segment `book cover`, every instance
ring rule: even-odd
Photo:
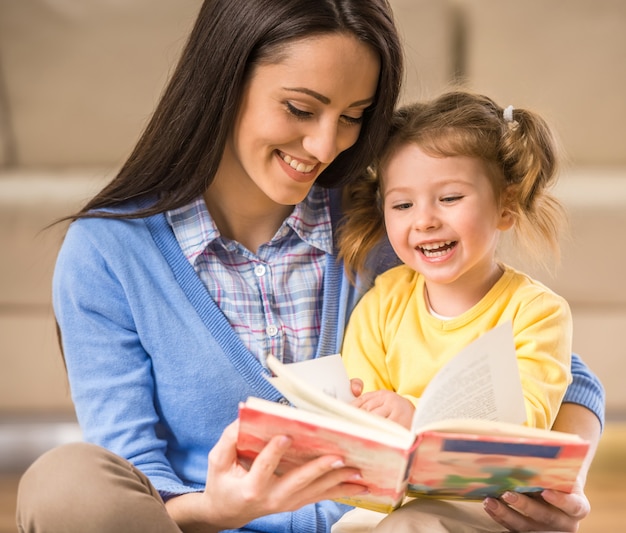
[[[330,454],[342,457],[346,465],[355,466],[359,469],[363,479],[358,483],[369,489],[369,494],[360,498],[343,501],[352,505],[356,505],[382,512],[389,512],[399,504],[405,496],[408,479],[407,465],[410,464],[416,441],[409,432],[402,438],[390,434],[374,435],[347,421],[332,423],[310,412],[304,416],[292,416],[298,409],[256,398],[251,398],[240,406],[238,449],[240,461],[245,465],[249,465],[262,449],[271,437],[279,433],[291,436],[294,440],[292,445],[285,454],[277,472],[279,474],[317,457]]]
[[[417,451],[413,460],[407,493],[412,496],[453,499],[481,500],[487,497],[500,497],[506,490],[527,493],[538,492],[547,488],[570,493],[588,449],[588,444],[580,440],[557,440],[539,437],[520,437],[481,435],[427,431],[418,436]]]
[[[273,435],[289,435],[294,441],[279,468],[278,474],[323,454],[340,455],[347,465],[359,469],[369,493],[358,498],[339,500],[345,503],[387,513],[400,505],[406,496],[479,500],[487,496],[497,496],[508,490],[532,492],[548,488],[570,492],[590,446],[579,436],[523,426],[525,409],[515,357],[511,323],[492,330],[467,347],[435,376],[421,398],[410,430],[394,422],[350,405],[349,383],[339,355],[285,366],[270,355],[268,365],[276,376],[267,379],[291,402],[291,406],[252,397],[240,405],[238,451],[242,464],[249,464]],[[461,388],[457,376],[474,373],[481,368],[481,379],[463,380],[467,385]],[[331,377],[334,383],[323,383]],[[316,371],[317,363],[324,370]]]

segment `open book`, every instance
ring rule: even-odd
[[[423,393],[416,410],[411,430],[389,420],[350,405],[351,395],[349,381],[339,355],[287,365],[270,356],[267,362],[275,377],[268,378],[293,406],[251,397],[239,407],[238,453],[242,463],[249,464],[273,435],[282,434],[290,435],[294,441],[279,467],[279,473],[323,454],[340,455],[346,464],[359,469],[369,494],[339,501],[387,513],[399,506],[406,496],[480,500],[487,496],[500,496],[504,491],[535,492],[547,488],[570,492],[590,445],[575,435],[522,426],[526,418],[524,402],[515,354],[511,325],[507,323],[488,332],[468,346],[439,371]]]

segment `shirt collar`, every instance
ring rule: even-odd
[[[330,211],[330,198],[328,190],[318,186],[314,186],[308,195],[301,203],[297,204],[291,214],[284,222],[281,228],[287,225],[299,236],[302,241],[329,254],[333,253],[333,248],[332,225]],[[280,229],[276,236],[280,236]]]
[[[292,212],[283,223],[270,242],[275,242],[289,234],[289,227],[304,242],[329,254],[333,252],[332,224],[331,222],[329,192],[318,186],[313,186],[306,198],[294,207]],[[184,206],[166,212],[166,218],[174,233],[183,253],[192,264],[209,245],[221,237],[220,233],[206,207],[203,197],[201,196]]]

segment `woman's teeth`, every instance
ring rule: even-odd
[[[288,165],[299,172],[306,173],[311,172],[315,167],[315,165],[307,165],[294,159],[288,155],[284,154],[282,158]]]

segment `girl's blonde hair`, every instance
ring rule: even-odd
[[[545,250],[549,251],[556,261],[560,258],[559,236],[566,221],[565,212],[561,204],[549,191],[557,179],[559,152],[555,136],[543,118],[533,112],[522,109],[504,110],[488,97],[456,89],[428,102],[410,104],[396,111],[388,139],[375,163],[362,178],[348,187],[345,192],[346,216],[339,230],[340,257],[344,259],[346,270],[351,277],[366,270],[367,257],[384,235],[384,222],[380,192],[380,178],[388,162],[399,148],[413,143],[433,157],[464,156],[479,158],[487,165],[497,199],[514,217],[514,235],[517,242],[537,262],[545,265]]]

